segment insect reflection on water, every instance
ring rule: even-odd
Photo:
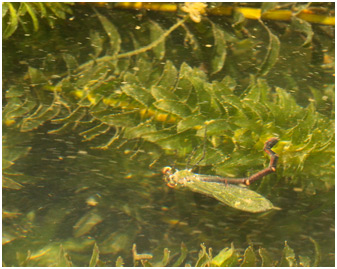
[[[210,196],[229,206],[240,210],[254,213],[267,211],[273,209],[277,209],[270,201],[258,193],[240,185],[249,185],[255,181],[260,179],[269,174],[275,172],[278,158],[277,154],[270,149],[278,142],[278,138],[271,138],[264,144],[264,150],[271,158],[270,162],[268,167],[246,178],[227,178],[218,176],[204,175],[194,173],[190,170],[180,170],[173,171],[172,167],[164,167],[162,171],[164,175],[164,180],[170,188],[174,188],[178,186],[186,187],[193,191]]]

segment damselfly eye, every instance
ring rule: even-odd
[[[165,167],[162,169],[162,173],[165,175],[167,175],[171,174],[172,168],[168,166],[166,167]]]

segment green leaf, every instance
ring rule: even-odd
[[[155,130],[154,132],[150,132],[143,135],[144,139],[148,140],[148,141],[152,142],[165,141],[166,139],[171,140],[172,138],[177,136],[177,134],[171,130],[167,130],[163,129],[165,130],[158,130],[160,131]]]
[[[243,267],[255,267],[256,265],[256,257],[253,249],[252,246],[249,246],[245,251],[244,255],[244,259],[240,266]]]
[[[38,31],[39,27],[39,23],[37,18],[36,16],[36,12],[33,6],[34,5],[32,5],[28,3],[21,3],[24,4],[28,12],[32,19],[34,27],[34,31]]]
[[[33,115],[24,119],[21,126],[21,131],[24,132],[30,131],[37,128],[41,125],[42,125],[47,121],[51,119],[52,119],[59,114],[60,110],[60,106],[58,105],[53,105],[53,104],[50,106],[44,106],[40,109],[38,109],[38,112],[33,114]]]
[[[6,15],[8,10],[9,10],[9,3],[4,2],[3,4],[2,2],[2,18]]]
[[[280,42],[277,36],[272,33],[266,25],[262,22],[261,23],[268,33],[269,37],[269,45],[268,43],[267,53],[262,64],[259,68],[258,74],[259,76],[263,76],[267,75],[273,66],[274,66],[278,59],[280,47]]]
[[[169,89],[162,86],[155,86],[151,87],[151,93],[154,98],[158,101],[165,100],[171,100],[178,101],[178,98],[173,91]]]
[[[164,34],[164,30],[161,28],[159,24],[151,20],[150,20],[149,24],[150,34],[150,39],[151,43],[157,40]],[[152,49],[156,58],[160,60],[161,60],[164,58],[165,54],[165,43],[164,41],[160,43]]]
[[[173,267],[177,267],[181,266],[182,262],[183,263],[187,256],[188,252],[188,250],[185,244],[182,241],[181,246],[181,254],[179,258],[177,260],[172,266]]]
[[[127,95],[131,97],[146,107],[149,107],[154,101],[154,99],[150,93],[143,87],[133,84],[128,83],[128,84],[123,85],[121,86],[121,90]]]
[[[123,267],[124,263],[124,261],[122,257],[120,256],[119,255],[116,261],[116,267]]]
[[[216,119],[218,120],[213,120],[207,123],[207,134],[208,136],[215,135],[222,135],[227,131],[231,131],[232,129],[229,123],[227,122],[230,120],[224,119]]]
[[[110,46],[113,55],[117,55],[119,53],[120,49],[121,39],[119,34],[116,28],[107,18],[96,11],[96,13],[104,29],[110,40]]]
[[[55,15],[59,18],[65,19],[66,17],[66,13],[59,7],[61,7],[60,3],[50,3],[48,6]]]
[[[195,267],[206,267],[211,262],[211,258],[207,252],[205,247],[204,244],[201,244],[201,250],[200,250],[198,255],[198,259],[196,263]]]
[[[175,87],[178,76],[178,72],[176,68],[173,63],[169,60],[167,60],[162,73],[158,86],[163,86],[161,87],[165,88],[170,91],[171,90]]]
[[[114,113],[110,114],[109,111],[107,114],[104,110],[102,113],[92,113],[92,115],[101,121],[109,125],[123,127],[131,127],[136,125],[138,121],[139,117],[139,109],[138,111],[137,109],[132,111],[119,113]]]
[[[32,84],[42,84],[47,83],[48,80],[47,79],[43,73],[43,72],[38,69],[31,67],[28,68],[28,73]]]
[[[212,71],[212,75],[218,72],[223,68],[225,61],[227,53],[226,46],[227,46],[224,34],[224,30],[220,28],[220,27],[213,23],[212,24],[212,28],[214,40],[214,49],[213,56],[211,62]]]
[[[104,38],[101,37],[98,31],[93,31],[95,30],[90,29],[90,38],[91,46],[93,47],[95,54],[94,52],[94,57],[96,58],[100,55],[103,50]]]
[[[296,267],[297,265],[295,254],[293,250],[293,249],[288,246],[287,241],[285,241],[285,248],[284,246],[282,257],[280,262],[280,266],[283,267]]]
[[[306,39],[305,41],[302,45],[303,47],[309,45],[312,41],[312,40],[314,33],[312,29],[311,24],[295,16],[292,16],[292,27],[296,30],[305,34],[306,35]]]
[[[157,108],[183,118],[188,116],[192,113],[189,107],[184,103],[178,101],[166,100],[159,100],[153,104]]]
[[[86,109],[84,107],[78,106],[77,108],[72,111],[69,115],[63,118],[59,118],[55,119],[52,120],[52,123],[57,124],[68,124],[72,122],[77,122],[84,117],[86,113]]]
[[[79,134],[84,137],[85,141],[89,141],[100,135],[105,133],[110,130],[110,126],[107,125],[103,123],[100,123],[100,124],[93,127]]]
[[[305,256],[303,256],[299,255],[299,266],[304,267],[311,267],[311,264],[310,266],[311,261],[309,257]]]
[[[66,19],[66,13],[71,14],[73,13],[71,8],[66,5],[72,5],[75,3],[62,3],[54,2],[52,3],[45,3],[48,7],[54,14],[56,16],[59,18],[64,19]]]
[[[198,114],[200,115],[192,115],[185,118],[178,122],[177,129],[178,132],[182,132],[189,129],[193,128],[198,129],[202,127],[205,123],[206,117],[202,116],[204,115]]]
[[[270,267],[274,266],[274,264],[269,254],[266,249],[262,248],[259,249],[259,254],[261,258],[262,262],[261,266],[264,267]]]
[[[207,80],[203,77],[204,73],[199,70],[195,68],[194,68],[192,72],[189,76],[188,78],[192,84],[197,98],[197,102],[198,103],[194,104],[189,103],[189,105],[193,105],[203,114],[209,115],[210,113],[214,118],[214,113],[211,113],[212,111],[212,98],[211,94],[212,90],[212,85],[211,85],[205,81]]]
[[[223,267],[229,267],[236,266],[238,262],[238,258],[234,248],[234,244],[232,243],[230,249],[226,248],[220,251],[220,253],[212,259],[211,264],[212,266]]]
[[[76,59],[73,55],[65,53],[62,54],[62,55],[67,67],[68,71],[72,71],[76,69],[77,67],[78,69],[78,63]]]
[[[211,265],[214,266],[219,267],[223,267],[225,262],[233,255],[234,251],[234,249],[232,248],[225,248],[221,250],[218,255],[215,256],[212,260]]]
[[[191,152],[195,144],[195,138],[191,131],[188,130],[182,133],[174,134],[170,134],[170,132],[161,130],[154,133],[145,134],[143,137],[149,141],[154,142],[164,149],[172,150],[176,150],[179,155],[180,153],[180,156],[185,156],[186,154]]]
[[[3,37],[4,39],[8,39],[15,31],[17,29],[18,23],[18,16],[16,10],[11,3],[6,3],[10,12],[9,14],[10,20],[8,21],[6,27],[5,25],[5,29],[3,32]]]
[[[276,2],[263,2],[261,6],[261,15],[263,18],[263,13],[267,12],[267,11],[275,9],[278,5],[278,3]]]
[[[150,88],[154,83],[155,80],[160,78],[159,77],[159,73],[157,74],[156,71],[157,71],[152,62],[151,62],[147,59],[146,54],[144,57],[141,53],[138,60],[137,61],[136,74],[135,72],[138,81],[143,84],[146,88]],[[156,78],[151,77],[157,75],[158,75],[158,77]]]
[[[131,139],[134,138],[142,137],[145,135],[152,134],[150,133],[155,133],[157,130],[154,125],[148,122],[143,122],[145,123],[141,123],[137,126],[129,128],[126,128],[124,132],[124,137],[127,138]]]
[[[169,261],[170,255],[170,251],[166,248],[165,247],[163,256],[162,261],[159,262],[152,266],[159,267],[163,267],[167,266],[167,265]]]
[[[62,245],[60,245],[59,255],[58,257],[58,261],[56,266],[59,267],[71,267],[72,265],[72,263],[68,256],[68,255],[65,251]]]
[[[37,9],[41,12],[41,17],[44,18],[42,17],[47,17],[48,14],[46,9],[46,5],[43,4],[45,3],[41,3],[41,2],[39,3],[33,3],[35,4]]]
[[[189,65],[184,62],[183,62],[180,67],[179,74],[178,82],[174,92],[177,97],[182,101],[186,101],[188,100],[193,89],[193,85],[189,79],[192,74],[192,69]],[[195,104],[197,100],[193,100]]]
[[[157,140],[158,144],[164,148],[165,149],[178,150],[178,152],[182,153],[182,156],[186,155],[186,153],[191,152],[195,144],[195,140],[194,136],[192,136],[190,131],[188,130],[181,133],[175,134],[159,140]]]
[[[106,78],[108,74],[111,70],[111,66],[109,66],[105,63],[101,63],[96,65],[91,68],[88,69],[83,72],[81,72],[81,74],[77,79],[75,84],[70,86],[77,88],[81,90],[84,90],[84,94],[86,94],[89,90],[92,91],[98,87],[101,86],[102,82],[107,80],[107,78]],[[70,65],[76,65],[76,63],[74,63]]]
[[[60,3],[58,6],[58,8],[65,12],[69,14],[73,14],[73,12],[70,6],[75,4],[71,2],[67,2],[65,3]]]
[[[7,125],[9,124],[6,122],[11,122],[12,120],[16,121],[15,120],[14,118],[18,117],[24,114],[26,111],[23,110],[24,102],[23,104],[20,98],[13,97],[15,98],[10,98],[7,103],[3,110],[3,122]],[[34,103],[33,105],[32,109],[35,105]]]
[[[89,267],[95,267],[97,264],[99,260],[99,249],[96,243],[97,242],[95,242],[92,255],[89,263]]]

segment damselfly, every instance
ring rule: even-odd
[[[162,171],[164,175],[164,180],[170,188],[174,188],[177,186],[184,186],[195,192],[201,193],[212,197],[231,207],[244,211],[253,212],[261,212],[276,208],[269,200],[256,192],[244,187],[239,186],[241,185],[245,185],[247,186],[269,174],[275,172],[278,159],[278,155],[270,149],[278,142],[278,138],[271,138],[264,144],[264,151],[269,155],[271,159],[268,167],[246,178],[228,178],[216,176],[196,174],[189,170],[176,170],[174,173],[172,167],[164,167]]]

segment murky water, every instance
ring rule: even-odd
[[[132,250],[135,243],[139,254],[152,254],[154,264],[162,260],[165,248],[170,249],[171,259],[168,265],[173,265],[180,255],[182,242],[187,246],[188,254],[183,264],[195,265],[202,244],[213,249],[213,256],[232,244],[240,256],[251,245],[256,252],[261,248],[266,249],[273,261],[280,261],[285,243],[293,249],[298,263],[309,257],[311,265],[320,253],[319,266],[334,266],[335,238],[334,177],[330,159],[323,158],[334,154],[330,149],[333,142],[331,121],[334,117],[333,98],[333,81],[330,70],[315,58],[308,60],[311,49],[298,46],[304,65],[299,63],[297,73],[292,73],[294,65],[289,49],[296,45],[281,46],[279,72],[276,66],[266,79],[272,89],[264,90],[277,99],[285,98],[284,107],[272,107],[273,101],[264,106],[256,106],[251,89],[268,87],[260,81],[250,85],[247,77],[256,69],[255,62],[245,63],[246,54],[239,51],[257,51],[255,56],[262,55],[257,44],[231,41],[238,46],[229,51],[229,59],[244,60],[235,67],[225,64],[223,71],[212,77],[201,67],[194,73],[197,80],[192,88],[185,78],[172,84],[180,85],[175,93],[178,97],[184,89],[190,89],[183,106],[174,106],[180,102],[161,103],[156,99],[157,106],[130,116],[137,108],[134,101],[144,102],[166,92],[162,89],[137,99],[131,89],[119,85],[117,74],[86,82],[95,89],[87,99],[82,99],[82,88],[67,92],[66,84],[62,84],[63,93],[70,99],[57,99],[59,92],[45,89],[57,85],[58,75],[76,77],[76,83],[88,74],[78,77],[62,67],[57,56],[64,51],[74,56],[79,45],[81,52],[91,49],[81,43],[87,38],[100,40],[98,35],[86,33],[76,43],[67,25],[59,25],[51,37],[66,37],[61,47],[70,42],[69,48],[56,48],[54,66],[47,64],[51,58],[40,51],[29,58],[29,49],[22,51],[27,65],[46,72],[49,83],[36,84],[22,81],[25,68],[13,67],[8,73],[9,79],[4,82],[6,87],[3,138],[5,188],[3,192],[3,261],[6,266],[28,266],[69,265],[70,260],[75,266],[88,266],[96,242],[99,250],[100,265],[114,266],[118,257],[122,257],[126,266],[134,265]],[[262,148],[266,137],[278,133],[281,145],[274,150],[281,156],[276,173],[249,187],[269,199],[279,209],[256,214],[241,211],[224,205],[212,198],[188,190],[168,188],[162,178],[161,169],[169,164],[184,169],[191,158],[195,163],[205,150],[206,154],[198,172],[215,174],[227,170],[229,175],[246,176],[262,169],[269,161]],[[126,79],[133,77],[124,73],[130,68],[139,78],[138,94],[147,84],[152,89],[164,82],[162,78],[154,85],[149,84],[153,77],[143,78],[152,67],[155,71],[150,75],[156,78],[159,73],[141,57],[139,62],[120,62],[113,67]],[[6,105],[24,107],[30,102],[44,105],[40,109],[56,107],[65,100],[71,105],[55,116],[64,120],[55,121],[44,114],[38,119]],[[96,16],[92,10],[82,7],[75,16],[83,23],[78,25],[82,32],[91,25],[101,25],[97,19],[91,18],[88,24],[83,24],[88,16]],[[167,45],[167,57],[179,63],[187,61],[189,56],[179,55],[184,50],[177,35],[178,47]],[[231,90],[231,105],[225,111],[216,87],[234,85],[234,79],[238,85]],[[111,120],[102,104],[111,106],[117,95],[122,91],[129,93],[121,97],[116,105],[124,118]],[[9,53],[4,55],[6,65],[18,53],[19,47],[9,48],[14,42],[10,40],[3,46]],[[132,17],[132,22],[142,24],[142,16],[136,16],[125,11],[114,11],[124,21]],[[290,37],[281,31],[278,24],[270,24],[270,29],[278,33],[282,44]],[[138,36],[123,36],[126,26],[111,18],[125,40],[131,41]],[[314,27],[315,35],[325,37],[320,45],[328,47],[329,40],[321,28]],[[305,108],[303,114],[324,116],[311,121],[312,116],[298,120],[295,111]],[[202,114],[202,122],[211,122],[205,136],[199,121],[192,122]],[[202,27],[195,29],[189,24],[194,34],[199,33],[204,43],[208,37]],[[205,100],[193,93],[199,82],[210,88],[200,90]],[[74,118],[74,127],[60,131],[65,121]],[[313,97],[305,83],[313,82],[311,86],[316,89],[326,84],[323,92],[313,90]],[[259,24],[251,22],[247,26],[248,31],[257,32]],[[94,129],[97,139],[88,139],[83,133]],[[33,95],[28,95],[26,104],[21,100],[28,89],[36,90]],[[242,109],[247,115],[232,112],[246,102],[247,106]],[[116,142],[103,149],[94,147],[111,142],[116,134]],[[218,18],[213,20],[226,29],[231,26]],[[172,26],[171,20],[162,21],[159,15],[157,23]],[[105,102],[92,101],[99,92]],[[314,98],[315,107],[307,108],[309,98]],[[268,41],[268,34],[256,34],[261,40]],[[229,73],[232,77],[219,86],[219,82]],[[94,84],[101,79],[111,88]],[[169,107],[175,116],[167,116],[165,106]],[[166,113],[151,115],[159,107]],[[173,76],[164,79],[169,81],[180,75],[172,71]],[[39,39],[26,41],[29,48]],[[195,57],[194,62],[203,62],[201,58],[189,53]],[[38,72],[29,68],[31,78]],[[304,73],[311,68],[316,71],[311,74]],[[39,86],[44,87],[43,94],[39,95]],[[171,66],[163,61],[157,66]],[[216,29],[205,23],[205,29]],[[199,110],[195,119],[189,116]],[[17,119],[23,119],[24,123],[17,125]],[[134,119],[142,124],[132,126]],[[113,99],[110,94],[111,89],[115,89]],[[320,168],[315,173],[314,163]],[[285,87],[284,93],[276,87]],[[203,82],[206,78],[214,83]],[[95,125],[100,119],[104,123]],[[127,138],[118,140],[123,134]],[[306,151],[310,147],[318,150]],[[259,120],[252,119],[258,114]],[[99,33],[105,35],[102,28]]]

